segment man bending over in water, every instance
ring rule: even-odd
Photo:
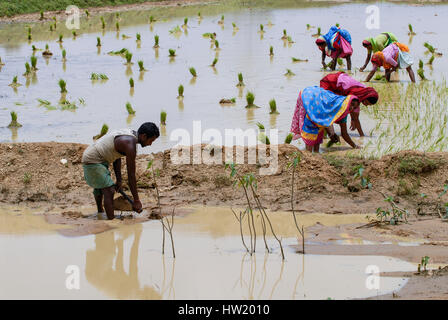
[[[84,173],[84,177],[88,185],[94,188],[94,195],[97,206],[98,212],[104,212],[102,201],[104,196],[104,206],[108,219],[114,219],[114,215],[113,198],[114,192],[120,190],[122,186],[121,165],[121,157],[126,157],[126,161],[128,176],[128,183],[134,200],[133,210],[139,213],[142,212],[142,204],[139,199],[135,173],[135,162],[137,151],[137,143],[143,147],[150,146],[160,135],[158,127],[154,123],[146,122],[140,126],[137,132],[130,129],[124,129],[112,132],[105,135],[96,141],[84,151],[82,159]],[[112,162],[116,178],[116,184],[112,181],[109,169],[110,164]]]

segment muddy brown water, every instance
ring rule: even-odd
[[[4,227],[0,232],[0,295],[1,299],[30,298],[86,299],[93,298],[119,299],[343,299],[372,297],[397,291],[407,283],[408,279],[400,277],[381,277],[379,290],[366,288],[369,275],[365,272],[369,266],[377,266],[381,272],[415,271],[416,265],[395,258],[382,256],[302,255],[295,252],[294,247],[297,243],[289,214],[277,214],[273,220],[285,248],[286,260],[282,262],[278,246],[271,236],[267,238],[272,254],[266,254],[260,237],[256,254],[252,256],[244,252],[239,235],[239,228],[229,209],[207,208],[196,208],[192,214],[175,218],[174,233],[176,256],[173,260],[170,246],[167,242],[165,256],[161,254],[161,226],[159,220],[125,226],[116,220],[110,223],[117,228],[98,234],[75,238],[64,237],[55,231],[60,225],[46,225],[42,217],[31,211],[2,212],[2,216],[8,216],[8,228]],[[361,215],[342,216],[308,215],[304,223],[312,224],[316,221],[328,225],[362,221]],[[69,266],[79,269],[79,290],[66,288],[66,283],[73,271],[66,271]],[[23,230],[26,225],[34,227]]]
[[[311,36],[319,25],[324,33],[332,24],[339,23],[351,32],[354,49],[352,75],[359,80],[364,79],[368,73],[356,70],[363,64],[366,54],[361,45],[363,39],[383,31],[393,31],[399,40],[409,45],[415,61],[422,58],[425,62],[430,58],[422,44],[427,41],[441,52],[447,52],[448,46],[447,36],[440,28],[448,15],[448,6],[439,4],[420,6],[380,2],[380,30],[369,30],[365,27],[367,3],[312,3],[284,0],[280,1],[255,1],[250,9],[232,1],[224,1],[219,4],[121,13],[119,35],[115,30],[115,13],[104,14],[108,30],[102,34],[99,16],[92,17],[88,20],[82,19],[78,37],[74,39],[61,21],[56,32],[49,32],[49,23],[33,23],[33,43],[26,42],[27,24],[0,24],[0,55],[5,64],[0,73],[0,142],[21,141],[51,141],[91,143],[92,137],[98,133],[104,122],[112,129],[127,127],[137,128],[144,120],[158,123],[161,110],[168,111],[167,127],[162,130],[163,137],[152,146],[150,151],[160,151],[173,146],[177,141],[170,141],[170,134],[176,129],[186,129],[192,137],[193,120],[201,120],[202,131],[212,128],[220,131],[223,135],[226,128],[254,128],[258,121],[269,127],[278,129],[280,142],[287,136],[299,89],[316,84],[327,73],[320,69],[320,55]],[[48,110],[38,104],[37,99],[49,100],[56,107],[60,97],[58,82],[59,78],[66,79],[69,101],[84,99],[85,105],[80,104],[75,111]],[[47,42],[54,55],[48,60],[43,59],[40,50],[38,54],[37,75],[28,80],[23,76],[24,64],[32,55],[31,44],[42,49]],[[427,78],[440,80],[448,70],[445,56],[435,59],[433,69],[426,69]],[[133,54],[134,65],[126,67],[123,58],[106,54],[127,47]],[[262,108],[254,110],[245,110],[245,96],[249,90],[255,93],[255,104]],[[7,128],[10,118],[9,111],[17,111],[22,128],[11,130]],[[221,51],[214,51],[209,40],[201,36],[205,32],[216,32]],[[189,18],[187,31],[175,36],[168,31],[183,24],[184,16]],[[367,134],[377,124],[361,112],[364,130]],[[108,74],[109,80],[103,83],[90,81],[91,72]],[[269,115],[268,101],[276,98],[279,115]],[[243,72],[246,87],[240,91],[236,86],[238,72]],[[233,97],[237,99],[234,106],[220,106],[219,99]],[[7,86],[16,74],[23,85],[16,90]],[[295,43],[287,45],[280,38],[285,28]],[[177,99],[177,88],[181,83],[185,88],[185,97],[182,102]],[[124,106],[129,101],[136,111],[136,116],[128,116]],[[160,35],[160,49],[156,51],[152,48],[155,34]],[[197,80],[192,82],[188,67],[195,67],[198,74]],[[407,24],[411,22],[418,35],[409,38]],[[159,20],[151,28],[147,22],[149,15],[155,15]],[[139,74],[137,60],[143,60],[147,72]],[[176,49],[177,58],[170,60],[167,53],[170,48]],[[410,81],[405,73],[400,72],[398,80],[406,84]],[[131,95],[128,81],[131,76],[135,81],[135,90]],[[67,50],[67,63],[62,63],[61,48]],[[292,63],[291,57],[309,59],[308,62]],[[291,69],[297,76],[284,77],[285,69]],[[64,41],[61,45],[56,42],[59,33],[64,33]],[[102,47],[98,52],[96,45],[96,37],[101,37]],[[224,26],[217,25],[222,14],[226,15]],[[141,33],[142,41],[138,47],[135,38],[137,33]],[[215,70],[209,66],[216,56],[218,60]],[[274,58],[269,57],[269,46],[274,46]],[[258,32],[260,23],[264,25],[264,37]],[[199,22],[196,15],[199,10],[204,18]],[[358,138],[353,134],[359,144],[368,138]],[[240,29],[234,33],[232,22]],[[306,23],[314,26],[307,31]],[[131,37],[123,40],[122,35]]]

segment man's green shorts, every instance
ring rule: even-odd
[[[94,188],[93,195],[101,195],[101,189],[113,186],[115,184],[111,178],[111,174],[109,170],[109,164],[106,162],[99,164],[83,164],[84,177],[87,183],[90,187]]]

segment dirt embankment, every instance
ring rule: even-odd
[[[297,151],[302,157],[296,173],[295,184],[296,209],[300,212],[318,212],[334,214],[367,213],[374,213],[378,207],[388,208],[389,204],[384,201],[384,196],[392,196],[396,204],[412,213],[419,213],[422,217],[428,214],[437,214],[436,205],[448,201],[448,195],[439,196],[448,182],[448,153],[426,153],[411,151],[405,151],[376,160],[367,160],[352,158],[342,155],[312,155],[308,153],[302,153],[293,145],[278,145],[278,165],[273,175],[259,175],[259,169],[270,166],[257,159],[257,164],[238,165],[237,169],[242,173],[253,173],[258,180],[258,191],[264,205],[273,210],[289,210],[291,193],[291,170],[286,167],[292,159],[292,154]],[[81,158],[86,145],[71,143],[51,143],[0,143],[0,201],[8,204],[28,203],[72,206],[90,204],[94,205],[91,189],[84,181]],[[139,155],[137,159],[137,173],[139,192],[144,200],[154,203],[154,183],[147,169],[148,160],[154,158],[154,167],[160,171],[158,182],[162,195],[162,202],[173,205],[198,204],[225,206],[245,206],[245,196],[241,189],[233,187],[230,172],[224,165],[188,164],[172,164],[169,150],[152,155]],[[123,160],[123,178],[126,189],[126,164]],[[245,160],[249,150],[245,148]],[[62,158],[68,161],[64,165]]]
[[[163,0],[159,1],[151,1],[140,3],[114,5],[110,5],[95,7],[80,8],[80,12],[81,16],[85,16],[85,10],[88,10],[90,15],[96,15],[113,12],[120,12],[134,10],[147,10],[159,7],[168,7],[188,5],[207,4],[217,2],[212,0]],[[51,11],[45,11],[44,16],[44,20],[40,20],[40,12],[19,14],[8,17],[9,16],[0,16],[0,23],[23,22],[28,22],[51,21],[55,16],[57,20],[66,19],[68,15],[65,10]]]

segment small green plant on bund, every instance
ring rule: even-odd
[[[359,165],[354,168],[355,173],[353,177],[354,179],[358,179],[359,177],[360,182],[360,186],[364,189],[370,189],[372,188],[372,184],[369,177],[365,177],[364,174],[365,168],[361,165]]]
[[[25,172],[23,178],[23,183],[26,184],[30,184],[32,179],[32,175],[28,172]]]
[[[407,223],[407,218],[409,214],[407,210],[399,208],[396,204],[393,197],[389,196],[384,198],[384,201],[389,203],[391,207],[391,210],[384,209],[379,206],[376,211],[377,221],[375,222],[382,223],[387,223],[390,225],[396,225],[400,222],[404,222]]]
[[[422,273],[426,273],[428,272],[427,267],[430,257],[429,256],[425,256],[421,258],[421,262],[418,265],[417,273],[419,274]],[[422,268],[423,266],[423,270],[421,270]]]
[[[108,125],[107,124],[103,124],[102,128],[101,129],[99,134],[94,136],[93,139],[94,140],[96,140],[100,138],[106,134],[107,134],[107,133],[109,129]]]
[[[17,117],[18,119],[17,114],[17,113],[13,111],[10,112],[11,120],[11,121],[9,125],[8,124],[8,128],[15,128],[22,127],[22,126],[19,122],[18,124]]]

